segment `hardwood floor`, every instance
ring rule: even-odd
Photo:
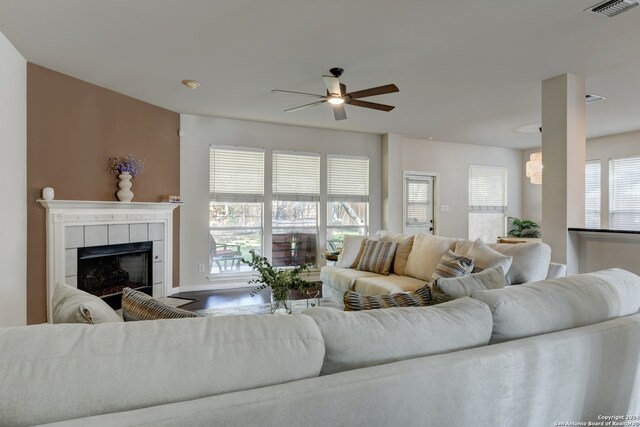
[[[234,307],[248,305],[264,304],[270,302],[270,290],[266,289],[256,293],[252,298],[251,291],[255,288],[251,287],[242,287],[244,288],[224,289],[203,291],[187,292],[182,292],[171,295],[173,297],[191,299],[195,300],[194,301],[179,308],[192,311],[215,308]],[[303,296],[294,292],[293,299],[299,299],[304,298]],[[321,283],[317,286],[309,291],[321,291]]]

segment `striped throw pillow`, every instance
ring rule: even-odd
[[[161,302],[142,292],[137,291],[130,288],[124,288],[122,299],[122,314],[125,321],[153,320],[194,317],[202,317],[195,313],[181,309],[169,306]]]
[[[431,291],[428,285],[427,285],[411,293],[401,293],[370,296],[372,295],[365,295],[349,290],[345,292],[343,298],[345,307],[343,311],[357,311],[396,307],[415,307],[432,305],[431,295]]]
[[[465,276],[471,273],[474,267],[474,259],[459,255],[450,250],[442,256],[432,275],[432,281],[442,278],[458,277]]]
[[[384,275],[389,275],[392,262],[398,245],[396,242],[386,241],[380,241],[366,240],[357,268],[357,270],[368,271]]]

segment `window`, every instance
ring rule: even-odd
[[[216,273],[242,271],[250,271],[251,268],[241,263],[241,259],[248,256],[249,250],[254,249],[258,252],[262,253],[262,216],[264,192],[264,150],[229,147],[211,147],[210,149],[210,186],[209,225],[209,273]]]
[[[318,209],[320,194],[320,156],[315,154],[296,153],[273,151],[272,230],[272,265],[277,266],[293,266],[308,263],[316,264],[318,226]]]
[[[507,169],[503,167],[469,165],[469,239],[473,240],[479,238],[487,242],[495,242],[499,236],[504,235],[505,230],[507,207]]]
[[[600,160],[595,160],[593,161],[587,161],[585,168],[585,228],[600,228],[600,224],[601,218],[600,214],[601,200],[601,177]]]
[[[369,197],[369,158],[327,155],[327,249],[334,250],[342,246],[344,235],[366,235],[368,231]]]
[[[609,227],[612,229],[627,230],[640,230],[640,157],[628,157],[624,158],[610,159],[609,164]]]

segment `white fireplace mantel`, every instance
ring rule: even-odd
[[[153,240],[150,235],[152,228],[161,234],[160,243],[161,252],[158,256],[158,275],[163,277],[162,286],[154,287],[154,297],[169,296],[172,286],[173,210],[180,204],[172,203],[95,201],[54,200],[37,200],[47,211],[46,229],[47,267],[47,321],[52,322],[52,295],[56,283],[68,280],[67,252],[72,245],[67,241],[68,231],[88,230],[94,226],[106,226],[109,231],[104,239],[111,240],[112,236],[110,226],[122,230],[123,226],[136,227],[137,231],[147,229],[147,240]],[[83,234],[81,247],[93,246],[89,241],[85,243]],[[105,244],[113,244],[108,240]],[[66,227],[76,227],[72,230]]]

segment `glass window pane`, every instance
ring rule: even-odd
[[[327,228],[326,250],[335,251],[341,249],[343,245],[344,240],[344,236],[349,235],[363,236],[367,235],[367,231],[366,227],[344,227],[339,228]]]
[[[210,227],[262,227],[262,203],[236,203],[210,202]]]
[[[274,230],[272,238],[272,266],[297,266],[305,264],[310,264],[317,265],[316,261],[317,249],[317,234],[316,230],[293,229],[285,230]]]
[[[210,259],[209,272],[213,274],[218,273],[230,273],[242,271],[252,271],[252,269],[240,261],[244,258],[250,259],[249,251],[253,249],[259,254],[261,251],[262,233],[260,229],[253,229],[249,228],[237,230],[227,230],[216,228],[210,229],[209,250],[209,255]]]
[[[272,220],[273,228],[284,227],[317,227],[317,211],[318,203],[316,202],[288,201],[273,201]]]
[[[328,209],[327,222],[328,226],[366,226],[368,222],[368,202],[328,202]]]

